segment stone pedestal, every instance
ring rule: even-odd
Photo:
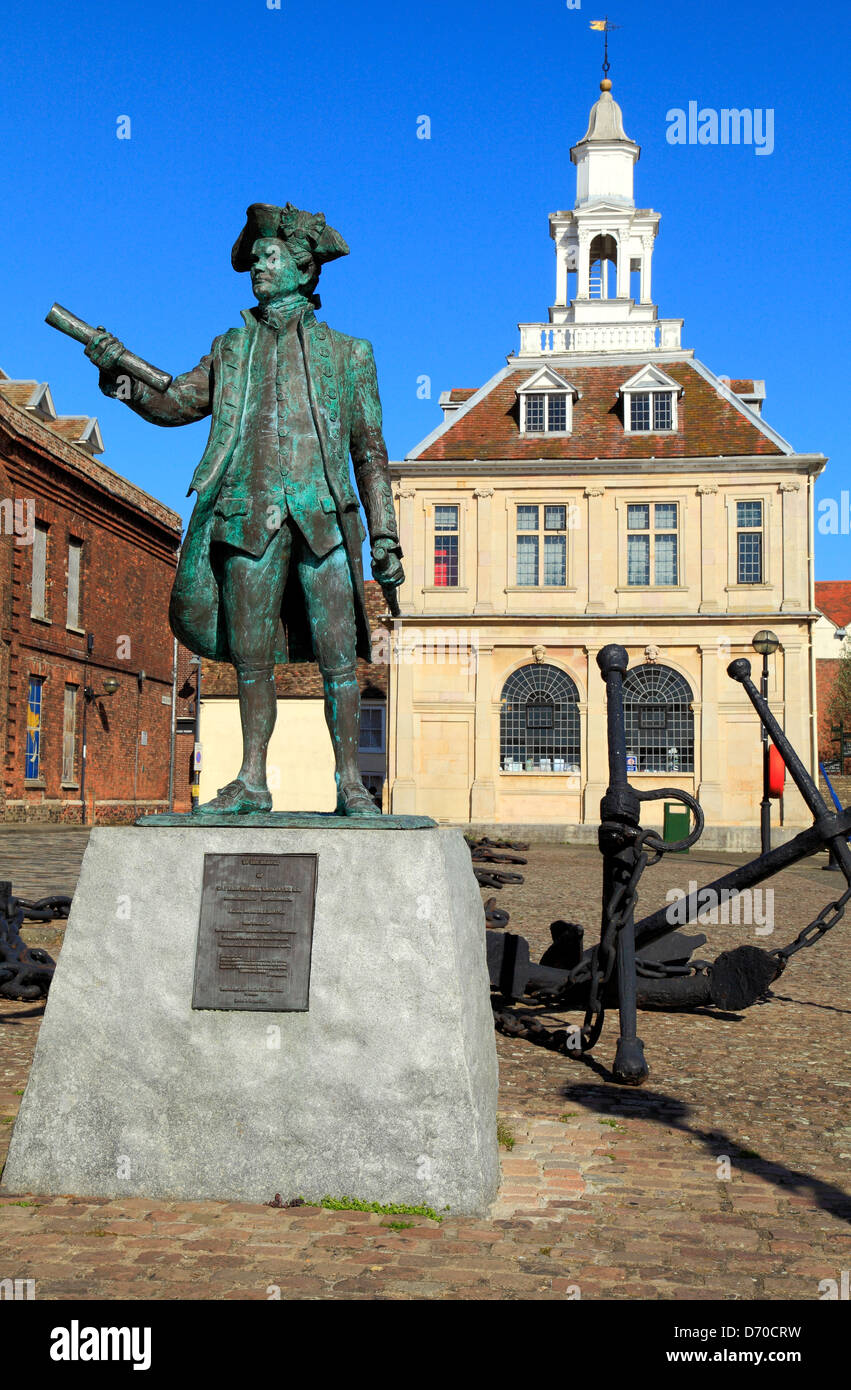
[[[273,1197],[319,1199],[326,1195],[482,1214],[496,1195],[499,1168],[496,1135],[497,1072],[481,899],[461,833],[451,829],[245,828],[196,826],[93,829],[3,1179],[6,1191],[264,1202]],[[304,1013],[193,1009],[193,984],[205,855],[317,855],[315,911],[308,1008]]]

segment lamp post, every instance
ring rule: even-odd
[[[770,821],[771,811],[770,788],[770,743],[767,731],[763,726],[761,733],[763,748],[763,792],[760,811],[761,849],[762,854],[768,853],[771,847],[770,838]],[[780,647],[780,640],[772,630],[760,629],[752,640],[752,648],[762,656],[762,667],[760,689],[762,696],[767,699],[769,676],[768,657]]]
[[[201,748],[200,737],[202,679],[202,667],[201,656],[193,655],[190,659],[189,665],[197,665],[197,677],[194,722],[194,740],[192,777],[190,789],[191,805],[191,811],[195,811],[199,804]]]
[[[82,751],[81,760],[81,780],[80,784],[81,802],[81,822],[84,826],[87,822],[86,811],[86,778],[88,763],[87,736],[87,715],[88,705],[99,698],[98,693],[87,683],[88,663],[92,653],[94,642],[94,634],[88,633],[86,643],[86,656],[84,664]],[[119,680],[114,677],[106,677],[103,681],[102,695],[111,696],[115,694],[119,686]]]

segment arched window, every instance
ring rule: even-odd
[[[694,771],[694,722],[691,706],[693,694],[686,680],[671,668],[656,664],[645,664],[628,671],[624,683],[624,706],[628,771],[668,773]]]
[[[613,296],[609,293],[612,287],[609,280],[609,264],[617,268],[617,242],[611,234],[600,233],[593,238],[590,247],[590,269],[589,290],[590,298],[606,300]]]
[[[578,695],[575,684],[567,674],[551,665],[535,664],[520,668],[510,675],[502,690],[500,721],[500,748],[501,766],[504,771],[580,772],[580,723],[577,705]]]

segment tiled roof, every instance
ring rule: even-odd
[[[817,608],[839,627],[851,627],[851,581],[821,581],[815,583],[815,602]]]
[[[784,453],[777,442],[724,396],[690,361],[665,361],[654,358],[654,362],[684,388],[677,409],[680,427],[673,434],[625,432],[618,389],[635,374],[635,366],[611,364],[559,366],[582,395],[574,407],[573,432],[568,436],[522,435],[519,429],[516,390],[539,369],[540,363],[507,372],[478,403],[449,417],[448,427],[421,452],[415,454],[417,461],[462,459],[549,459],[670,458],[763,455]]]
[[[754,379],[730,379],[729,383],[731,390],[737,394],[753,394],[755,384]]]
[[[276,667],[275,679],[278,699],[295,698],[321,698],[323,694],[323,681],[316,663],[299,663]],[[202,665],[202,703],[204,697],[235,698],[237,693],[235,669],[229,664],[212,662],[204,659]],[[357,676],[361,694],[367,698],[387,698],[387,665],[380,663],[357,662]],[[379,585],[372,579],[364,582],[367,613],[373,633],[380,625],[385,609],[385,603]]]
[[[12,403],[7,393],[6,383],[0,381],[0,429],[22,441],[30,453],[37,458],[46,457],[65,468],[73,476],[83,478],[133,509],[150,523],[168,529],[170,546],[178,541],[184,526],[180,516],[151,495],[93,457],[88,450],[69,443],[52,427],[57,422],[43,419],[36,414]]]
[[[5,380],[0,382],[0,393],[12,404],[24,408],[38,385],[37,381]]]
[[[451,388],[448,394],[450,400],[463,402],[467,400],[475,393],[478,388]]]
[[[70,443],[77,445],[89,452],[101,452],[97,435],[97,422],[90,417],[61,416],[54,420],[45,422],[49,428]],[[94,423],[95,429],[87,441],[83,442],[83,436]]]

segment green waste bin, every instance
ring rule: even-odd
[[[677,802],[664,802],[663,838],[664,842],[675,842],[686,838],[691,830],[691,812],[689,808]],[[678,853],[688,853],[689,849],[684,849]]]

